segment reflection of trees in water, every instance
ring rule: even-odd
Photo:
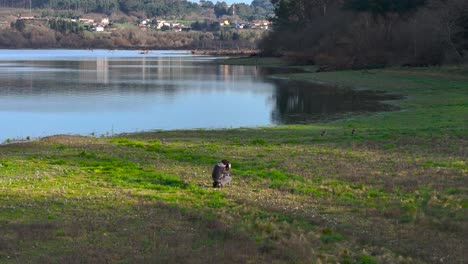
[[[395,99],[395,96],[369,91],[357,91],[349,89],[341,89],[334,87],[329,87],[305,82],[282,80],[275,80],[276,90],[274,95],[274,99],[276,106],[272,113],[272,122],[279,124],[284,124],[307,123],[320,120],[331,120],[336,119],[348,112],[371,112],[395,110],[394,106],[379,102],[383,100]]]

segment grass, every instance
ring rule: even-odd
[[[176,22],[181,24],[185,26],[191,26],[192,24],[197,22],[199,20],[186,20],[180,19],[182,20],[176,20]]]
[[[251,57],[239,56],[237,57],[232,57],[218,60],[216,63],[227,65],[238,65],[257,66],[266,69],[275,70],[273,69],[281,68],[281,71],[285,71],[287,69],[294,72],[300,71],[301,72],[314,72],[319,68],[315,66],[297,66],[291,65],[286,62],[280,58],[275,57],[271,57],[253,56]]]
[[[230,58],[221,60],[220,63],[227,65],[247,65],[252,66],[271,67],[286,67],[287,65],[280,58],[264,57],[252,57],[248,58],[244,57],[238,57],[236,58]]]
[[[404,95],[404,99],[390,102],[400,107],[400,111],[348,117],[342,120],[324,124],[283,126],[266,128],[244,129],[169,131],[125,134],[110,138],[55,136],[33,141],[0,145],[0,263],[24,263],[75,262],[98,263],[171,262],[284,263],[465,263],[466,259],[467,207],[467,132],[468,80],[462,67],[402,69],[289,74],[280,76],[356,89],[371,89]],[[234,186],[220,190],[211,188],[210,173],[212,167],[221,157],[233,161]],[[328,132],[324,137],[320,134],[325,128]]]

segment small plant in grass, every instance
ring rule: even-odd
[[[269,187],[275,189],[280,189],[284,188],[287,184],[287,181],[285,180],[275,179],[270,182]]]
[[[92,159],[90,158],[96,158],[96,155],[94,153],[88,152],[84,150],[79,153],[79,157],[84,158]]]
[[[57,235],[55,236],[65,236],[65,231],[61,229],[57,230],[56,230],[55,234]]]
[[[344,238],[342,235],[335,232],[329,228],[325,228],[322,232],[320,239],[323,243],[330,243],[342,241]]]
[[[250,143],[250,145],[266,145],[267,143],[264,139],[260,139],[259,138],[252,140]]]
[[[115,138],[110,141],[113,143],[121,146],[125,146],[141,148],[145,147],[146,143],[146,142],[134,140],[131,140],[123,138]]]
[[[452,188],[448,188],[446,192],[447,192],[447,194],[451,195],[455,195],[461,193],[461,190],[458,188],[454,188],[450,187]]]
[[[151,141],[149,146],[146,148],[150,151],[160,151],[162,147],[162,144],[160,140],[154,140],[152,141]]]
[[[414,218],[413,216],[408,214],[406,214],[402,215],[399,219],[399,222],[402,223],[407,223],[412,222]]]
[[[360,264],[378,264],[378,263],[377,259],[371,256],[367,255],[364,255],[360,257],[357,263]]]
[[[353,258],[349,256],[342,256],[342,258],[340,262],[342,264],[354,264],[355,262]]]
[[[389,143],[391,144],[386,144],[385,147],[386,150],[390,150],[396,148],[396,144],[394,143]]]

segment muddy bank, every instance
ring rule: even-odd
[[[217,55],[221,56],[242,55],[247,55],[256,56],[260,52],[259,50],[247,49],[232,49],[234,50],[226,49],[214,49],[212,50],[191,50],[191,53],[197,55]]]

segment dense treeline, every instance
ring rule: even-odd
[[[224,15],[236,15],[243,19],[247,20],[262,19],[271,14],[273,10],[273,6],[269,0],[253,0],[251,5],[241,3],[229,6],[224,2],[214,2],[202,0],[199,4],[184,0],[0,0],[0,8],[50,9],[57,10],[77,11],[86,13],[90,12],[111,14],[117,12],[122,12],[128,15],[132,15],[152,17],[159,16],[179,16],[193,13],[202,14],[208,10],[210,10],[215,13],[218,18]]]
[[[330,69],[379,67],[390,65],[412,65],[416,66],[431,65],[438,65],[444,63],[462,63],[468,61],[468,1],[464,0],[272,0],[275,6],[274,31],[262,42],[261,47],[266,54],[283,55],[295,62],[321,65],[323,70]]]
[[[196,10],[199,8],[197,4],[184,0],[30,0],[0,0],[0,7],[27,8],[35,8],[39,9],[48,8],[56,10],[73,10],[87,12],[105,13],[109,14],[116,11],[122,11],[126,13],[134,11],[144,11],[149,15],[160,15],[173,14],[188,13]]]

